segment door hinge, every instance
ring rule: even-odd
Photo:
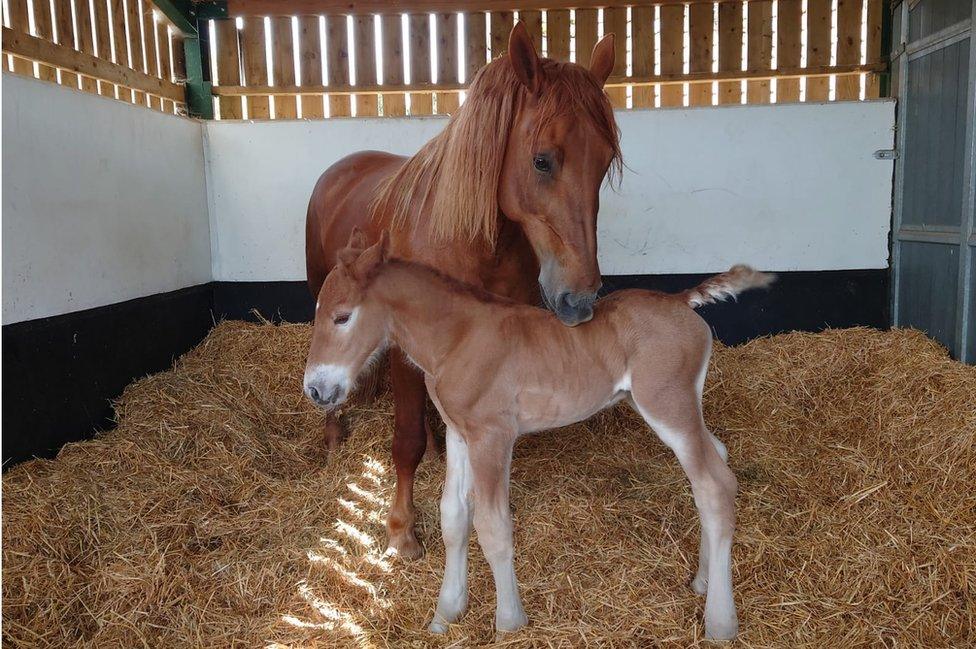
[[[874,152],[873,157],[879,160],[895,160],[899,158],[899,153],[897,149],[881,149]]]

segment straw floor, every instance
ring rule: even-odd
[[[346,410],[351,436],[331,458],[325,451],[320,416],[301,396],[300,379],[310,328],[224,323],[171,370],[133,383],[118,403],[119,428],[92,441],[70,445],[53,461],[32,461],[13,468],[3,477],[3,637],[5,646],[246,647],[285,646],[468,646],[492,642],[493,592],[488,569],[472,537],[470,610],[444,639],[425,631],[435,603],[443,562],[437,511],[443,461],[424,462],[418,479],[419,525],[429,554],[417,563],[384,556],[384,517],[392,489],[390,396]],[[861,647],[973,646],[976,631],[976,369],[949,361],[943,349],[917,332],[856,329],[777,336],[730,349],[717,346],[707,384],[706,419],[728,446],[740,486],[734,559],[741,646]],[[512,486],[518,573],[531,626],[504,641],[509,646],[686,646],[702,642],[702,600],[687,587],[696,559],[698,523],[690,491],[674,457],[624,405],[578,426],[522,440],[516,448]]]

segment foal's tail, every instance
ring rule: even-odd
[[[726,272],[715,276],[708,279],[696,287],[685,291],[678,296],[690,306],[694,308],[728,299],[735,299],[739,294],[748,290],[768,287],[776,278],[775,274],[760,272],[746,265],[736,265]]]

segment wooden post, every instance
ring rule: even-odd
[[[376,72],[374,22],[372,15],[361,15],[353,17],[356,60],[356,84],[375,84],[377,79]],[[357,116],[374,116],[378,114],[378,96],[374,93],[356,94],[356,110]]]
[[[51,42],[55,42],[53,31],[53,23],[48,0],[35,0],[34,12],[35,22],[35,35]],[[55,81],[57,78],[57,72],[55,67],[43,64],[38,64],[38,70],[39,78],[48,81]]]
[[[748,3],[748,70],[766,70],[771,67],[772,53],[772,3],[768,0],[757,1],[753,0]],[[769,80],[748,81],[747,86],[747,99],[749,104],[763,104],[770,103],[770,95]]]
[[[490,40],[491,58],[494,59],[507,52],[508,44],[508,39],[514,23],[514,17],[512,12],[505,11],[501,12],[492,12],[490,15]]]
[[[322,85],[323,81],[322,68],[321,48],[318,16],[305,15],[298,18],[301,85]],[[319,119],[324,118],[324,95],[302,95],[301,100],[302,118],[309,119]]]
[[[451,13],[436,14],[438,46],[437,57],[438,83],[458,83],[458,65],[457,14]],[[437,92],[436,96],[437,100],[436,110],[438,114],[451,114],[455,112],[459,104],[458,92]]]
[[[779,0],[777,19],[777,69],[800,67],[801,57],[802,6],[801,0]],[[776,83],[776,97],[777,103],[799,102],[800,79],[778,79]]]
[[[631,11],[632,45],[632,66],[634,77],[654,75],[654,58],[655,54],[654,31],[654,8],[650,6],[634,6]],[[632,107],[637,108],[654,107],[654,88],[650,86],[634,86],[632,92]]]
[[[575,46],[576,63],[588,68],[591,60],[592,51],[598,39],[598,22],[597,9],[576,9],[575,14]]]
[[[404,85],[404,64],[403,51],[404,47],[402,31],[402,18],[399,13],[381,16],[381,24],[383,39],[382,49],[383,55],[383,85],[400,86]],[[383,116],[402,116],[406,114],[406,106],[405,93],[383,95]]]
[[[837,11],[837,54],[836,61],[838,65],[857,64],[860,60],[862,0],[838,0]],[[835,83],[836,100],[858,100],[860,93],[860,75],[844,75],[836,77]]]
[[[344,85],[349,83],[349,73],[347,19],[345,15],[327,15],[326,20],[327,42],[328,51],[326,55],[326,59],[330,85]],[[341,117],[351,115],[350,98],[346,95],[328,95],[329,113],[330,117]]]
[[[466,48],[465,53],[465,82],[470,84],[476,73],[487,63],[487,42],[486,19],[485,12],[466,12],[464,17],[465,21]]]
[[[660,7],[661,74],[680,74],[683,70],[683,37],[684,7],[679,5],[665,5]],[[683,89],[681,85],[661,85],[660,90],[660,105],[664,107],[683,106]]]
[[[831,45],[831,3],[826,1],[808,2],[807,29],[807,67],[821,67],[830,65]],[[829,100],[829,77],[806,78],[806,102],[820,102]]]
[[[614,33],[614,44],[615,56],[612,74],[616,76],[626,76],[627,22],[626,7],[604,8],[604,35]],[[614,108],[626,108],[626,87],[614,87],[605,90]]]
[[[265,18],[258,16],[249,16],[244,19],[243,28],[241,32],[241,55],[246,84],[250,86],[267,86],[268,80],[266,50]],[[250,119],[270,119],[270,100],[268,95],[251,95],[247,97],[248,105],[248,115]]]
[[[570,34],[570,10],[560,9],[562,10],[548,10],[546,16],[547,40],[547,53],[549,58],[560,61],[569,61],[571,52],[570,47],[571,43]]]
[[[698,72],[708,72],[712,71],[713,29],[714,17],[712,4],[697,3],[689,5],[689,71],[693,73]],[[690,83],[689,88],[689,105],[693,106],[712,105],[712,82]]]
[[[272,61],[274,68],[274,82],[276,86],[291,86],[296,85],[294,61],[294,48],[291,16],[280,16],[272,19],[273,42],[272,55]],[[297,119],[297,101],[295,96],[281,95],[274,95],[274,119]]]

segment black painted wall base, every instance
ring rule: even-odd
[[[65,443],[92,437],[96,431],[108,429],[114,425],[111,403],[134,379],[169,368],[174,359],[199,343],[211,329],[212,285],[206,284],[79,312],[3,326],[2,454],[4,467],[35,456],[52,457]]]
[[[176,358],[203,340],[216,319],[258,320],[255,310],[268,321],[308,322],[313,317],[314,303],[304,282],[215,282],[204,285],[70,314],[3,326],[3,467],[34,456],[51,457],[67,442],[86,438],[113,425],[111,403],[133,379],[168,368]],[[793,330],[819,331],[823,329],[864,325],[882,328],[889,326],[887,269],[782,273],[770,290],[747,293],[738,302],[712,305],[699,310],[720,340],[730,345],[759,336]],[[605,292],[627,288],[647,288],[675,292],[697,285],[707,275],[609,276],[604,278]]]

